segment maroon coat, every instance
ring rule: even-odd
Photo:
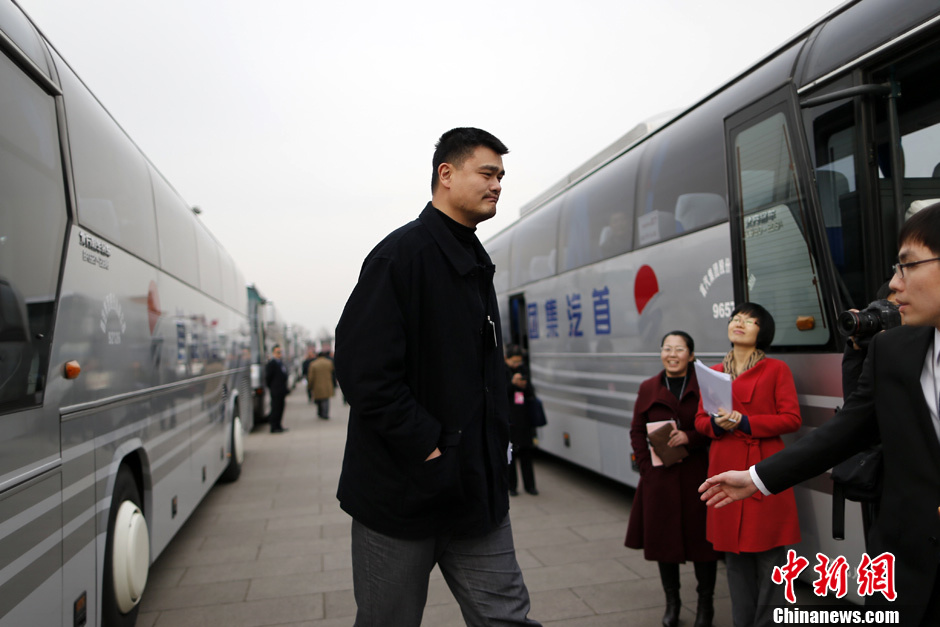
[[[641,384],[635,405],[631,431],[632,446],[640,469],[641,477],[634,499],[624,546],[637,549],[643,548],[646,560],[681,564],[687,561],[714,561],[719,557],[705,537],[706,523],[706,507],[699,497],[698,488],[707,476],[709,439],[695,431],[695,416],[699,403],[699,388],[695,374],[692,370],[681,399],[675,397],[664,382],[665,373],[661,372]],[[689,436],[689,456],[670,467],[652,466],[647,437],[647,423],[663,420],[676,420],[679,428]]]

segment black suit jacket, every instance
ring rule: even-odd
[[[271,358],[266,366],[266,383],[270,390],[272,397],[275,396],[285,397],[288,392],[287,386],[288,382],[288,378],[286,373],[277,360]]]
[[[873,559],[884,551],[895,554],[896,604],[902,611],[902,624],[919,624],[932,591],[940,557],[940,446],[920,381],[927,352],[932,346],[934,327],[900,327],[874,337],[855,392],[846,401],[843,409],[824,425],[784,450],[757,464],[756,471],[769,491],[776,493],[825,471],[871,444],[881,440],[884,452],[884,477],[880,516],[870,532],[868,553]],[[888,603],[880,593],[867,597],[867,603],[880,605]]]

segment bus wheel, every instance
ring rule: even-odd
[[[132,627],[136,622],[140,599],[146,585],[150,560],[149,531],[141,507],[141,497],[132,472],[125,466],[121,466],[117,476],[109,515],[108,532],[105,554],[102,600],[102,627]]]
[[[242,464],[244,460],[244,443],[243,439],[244,435],[242,422],[240,419],[239,409],[236,403],[235,414],[232,421],[232,429],[230,439],[230,455],[228,465],[220,478],[223,482],[234,482],[239,478]]]

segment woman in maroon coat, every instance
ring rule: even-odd
[[[667,603],[662,625],[668,627],[677,625],[681,603],[679,593],[679,564],[693,560],[698,583],[698,605],[695,627],[708,627],[714,615],[713,600],[718,555],[705,537],[706,511],[696,490],[707,475],[709,439],[695,431],[695,415],[699,405],[699,389],[692,363],[694,359],[694,340],[684,331],[672,331],[661,341],[661,359],[665,370],[641,384],[635,405],[631,433],[632,444],[641,476],[632,507],[625,545],[630,548],[643,549],[646,559],[658,562]],[[647,423],[674,419],[677,424],[670,437],[669,446],[686,446],[690,456],[670,466],[654,466],[647,438]]]
[[[792,375],[786,363],[765,356],[764,352],[772,342],[775,331],[774,317],[763,307],[754,303],[743,303],[734,309],[727,329],[732,348],[715,370],[732,374],[732,409],[728,412],[724,407],[711,416],[701,407],[696,416],[696,430],[711,438],[709,477],[727,470],[743,470],[785,448],[780,435],[797,431],[801,424],[799,404]],[[793,489],[766,497],[759,492],[750,498],[720,509],[708,508],[707,537],[717,550],[724,551],[732,605],[732,617],[735,626],[771,624],[773,607],[784,605],[784,588],[772,582],[773,567],[786,564],[786,545],[800,542],[800,531]]]

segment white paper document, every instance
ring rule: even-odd
[[[702,404],[705,411],[711,414],[717,413],[718,409],[724,409],[726,413],[732,412],[732,388],[730,375],[712,369],[704,365],[700,360],[696,360],[694,364],[700,390]]]

